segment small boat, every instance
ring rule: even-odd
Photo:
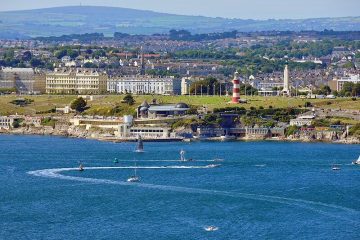
[[[223,162],[225,160],[220,158],[216,158],[212,160],[215,162]]]
[[[116,157],[113,162],[114,163],[119,163],[118,159]]]
[[[218,227],[214,226],[208,226],[204,228],[206,232],[207,231],[217,231],[218,229]]]
[[[209,164],[211,165],[207,165],[206,168],[214,168],[219,167],[222,165],[220,164]]]
[[[139,153],[143,153],[144,152],[143,147],[143,143],[142,139],[140,135],[138,135],[137,144],[135,152]]]
[[[332,170],[336,171],[341,170],[340,166],[338,165],[333,165]]]
[[[229,135],[228,134],[227,130],[226,133],[227,134],[220,136],[220,140],[223,141],[227,141],[234,140],[237,138],[235,136]]]
[[[78,171],[79,170],[80,171],[84,171],[84,166],[81,164],[80,163]]]
[[[128,178],[127,181],[128,182],[140,182],[140,178],[141,177],[137,176],[137,170],[136,163],[135,161],[134,175]]]
[[[360,155],[358,159],[353,161],[352,164],[355,165],[360,165]]]
[[[132,176],[126,180],[128,181],[126,182],[140,182],[140,178],[136,176]]]

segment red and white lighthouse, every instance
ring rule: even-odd
[[[239,76],[238,72],[235,72],[233,82],[232,80],[233,86],[233,94],[231,103],[239,103],[240,97],[240,83]]]

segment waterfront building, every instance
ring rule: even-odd
[[[17,115],[11,115],[9,116],[0,116],[0,129],[8,129],[13,128],[13,125],[14,121],[18,120],[23,119],[23,116]]]
[[[181,83],[180,79],[178,79],[172,76],[168,77],[157,77],[146,75],[136,75],[132,76],[113,77],[108,81],[107,86],[107,91],[113,93],[122,93],[145,94],[170,95],[176,95],[180,94],[181,87]]]
[[[107,89],[107,82],[108,78],[107,74],[93,69],[55,69],[55,71],[46,75],[46,93],[55,94],[98,94],[105,93]]]
[[[218,137],[224,136],[225,135],[234,136],[240,138],[246,137],[247,138],[255,138],[276,137],[280,137],[284,136],[285,132],[284,128],[277,127],[273,128],[256,127],[224,128],[216,128],[203,126],[199,126],[201,127],[198,127],[196,132],[199,139]]]
[[[290,125],[292,126],[296,126],[300,127],[305,126],[310,126],[312,123],[312,119],[305,119],[297,118],[295,119],[291,119],[290,121]]]
[[[90,129],[91,127],[95,127],[107,129],[117,129],[119,125],[124,123],[124,119],[123,118],[113,117],[105,117],[99,116],[95,117],[91,116],[80,116],[82,117],[77,117],[70,119],[70,123],[71,123],[75,126],[85,126],[86,129]]]
[[[312,124],[313,120],[315,117],[315,115],[313,114],[311,115],[305,115],[299,116],[295,119],[291,119],[290,121],[290,125],[292,126],[296,126],[300,127],[305,126],[310,126]]]
[[[20,93],[28,94],[41,93],[45,93],[45,74],[36,69],[30,68],[17,68],[7,67],[0,70],[0,88],[13,88]]]
[[[144,139],[163,139],[170,138],[171,133],[171,129],[167,127],[155,126],[157,127],[151,126],[128,126],[124,124],[123,125],[119,125],[118,128],[117,136],[124,138],[136,138],[140,136]]]
[[[0,116],[0,129],[8,129],[12,128],[14,120],[14,118],[6,116]]]
[[[169,105],[163,105],[153,104],[149,105],[145,100],[137,109],[137,117],[144,118],[149,118],[153,119],[158,118],[176,116],[181,116],[186,115],[187,111],[190,109],[188,105],[184,103],[181,103]]]
[[[24,123],[27,125],[32,125],[36,127],[40,127],[42,123],[43,117],[31,116],[25,116],[24,119]]]
[[[134,126],[134,122],[133,117],[129,115],[125,115],[123,118],[123,123],[118,125],[117,132],[116,130],[115,135],[121,138],[136,138],[140,136],[145,139],[157,139],[161,138],[165,139],[171,137],[171,129],[167,127],[148,125]]]

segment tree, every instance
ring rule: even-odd
[[[30,61],[32,57],[32,55],[30,51],[26,51],[23,53],[22,60],[25,61]]]
[[[38,67],[45,65],[44,64],[41,60],[34,58],[30,60],[30,62],[31,66],[35,68]]]
[[[87,62],[82,66],[85,68],[96,68],[99,67],[95,64],[91,62]]]
[[[63,49],[61,50],[60,50],[56,52],[55,53],[55,58],[56,56],[59,60],[60,59],[65,56],[67,55],[67,49]]]
[[[79,98],[78,98],[72,102],[70,107],[78,112],[82,112],[84,111],[87,104],[85,100],[81,97]]]
[[[133,98],[132,94],[129,93],[127,94],[126,95],[123,100],[123,101],[129,105],[133,105],[135,102],[134,98]]]

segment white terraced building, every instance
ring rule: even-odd
[[[129,76],[113,77],[109,79],[107,87],[107,91],[113,93],[122,93],[145,94],[170,95],[176,95],[180,94],[181,88],[181,80],[174,77],[156,77],[145,75],[137,75],[135,76]]]
[[[46,74],[46,93],[50,93],[71,94],[100,94],[106,92],[107,82],[108,77],[106,73],[98,72],[97,70],[89,69],[56,69],[53,73]]]

